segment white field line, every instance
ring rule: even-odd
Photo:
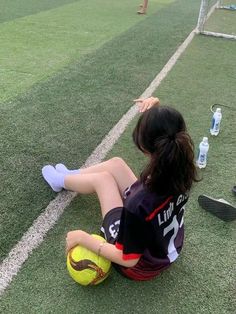
[[[66,208],[75,197],[77,194],[73,192],[64,191],[59,193],[55,199],[51,201],[43,213],[34,221],[32,225],[23,236],[19,242],[15,245],[0,265],[0,297],[5,290],[19,271],[34,249],[36,249],[43,241],[47,233],[55,224]],[[137,106],[133,105],[130,109],[109,132],[102,141],[87,159],[83,167],[89,166],[95,163],[101,162],[117,141],[129,123],[135,116],[138,112]],[[178,59],[192,40],[197,30],[194,29],[176,51],[163,68],[140,97],[141,98],[150,97],[175,64]]]

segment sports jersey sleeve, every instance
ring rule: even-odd
[[[117,248],[123,251],[123,260],[127,260],[140,258],[144,251],[147,246],[147,236],[148,232],[147,231],[146,222],[136,215],[124,208],[122,212],[120,223],[119,231],[116,244]]]

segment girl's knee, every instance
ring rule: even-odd
[[[114,179],[113,176],[107,171],[102,171],[104,172],[94,173],[92,174],[91,179],[91,185],[92,183],[94,187],[97,192],[104,189],[108,186],[114,185],[113,184]]]
[[[117,167],[121,166],[122,167],[126,165],[125,161],[120,157],[114,157],[110,159],[110,160],[113,165]]]
[[[104,171],[96,174],[98,175],[97,178],[100,182],[103,181],[109,181],[114,180],[113,176],[111,175],[109,171]]]

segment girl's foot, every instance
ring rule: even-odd
[[[232,205],[223,199],[215,199],[205,195],[200,195],[198,198],[199,205],[204,209],[208,211],[224,221],[232,221],[232,220],[236,219],[236,208]]]
[[[64,179],[65,175],[56,171],[54,167],[50,165],[47,165],[42,168],[42,173],[43,177],[45,180],[55,192],[60,192],[64,187]]]

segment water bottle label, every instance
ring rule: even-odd
[[[199,159],[199,160],[202,164],[205,160],[205,154],[200,154]]]
[[[215,120],[216,119],[212,118],[212,122],[211,129],[213,129],[214,128]]]
[[[219,129],[219,125],[221,124],[217,123],[216,122],[214,129],[215,127],[215,131],[218,131]]]

